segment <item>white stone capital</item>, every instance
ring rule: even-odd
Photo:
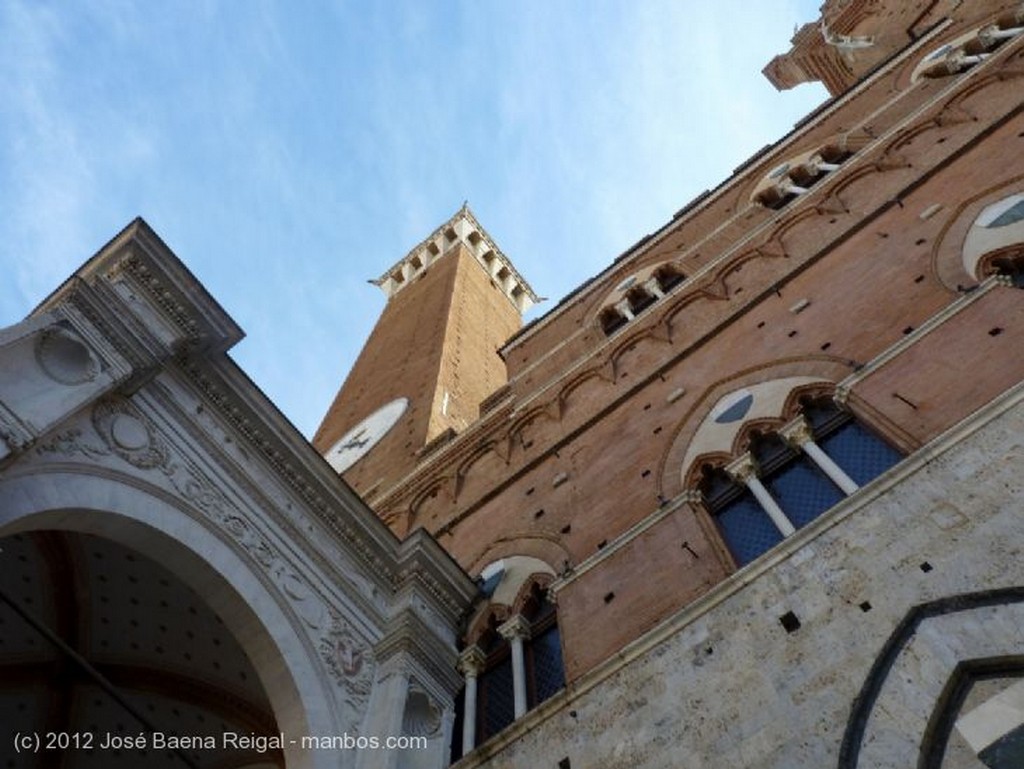
[[[799,415],[778,431],[778,435],[785,443],[794,448],[799,449],[807,443],[813,441],[813,430],[803,415]]]
[[[529,638],[531,625],[522,615],[516,614],[496,629],[502,637],[510,641],[517,639],[525,640]]]
[[[474,645],[467,648],[459,655],[458,668],[461,673],[467,678],[473,678],[477,677],[484,667],[486,662],[486,656],[480,647]]]
[[[724,467],[725,472],[736,481],[743,484],[747,484],[748,480],[757,477],[759,469],[756,461],[750,452],[746,452],[735,459]]]

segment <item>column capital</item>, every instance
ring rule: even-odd
[[[731,476],[736,481],[745,485],[749,479],[756,478],[759,470],[758,465],[752,454],[748,451],[738,457],[724,467],[725,472]]]
[[[480,647],[473,645],[463,650],[459,656],[458,667],[461,673],[468,677],[476,677],[483,669],[486,662],[486,656]]]
[[[530,634],[530,624],[521,614],[516,614],[496,629],[506,640],[511,641],[518,638],[524,640],[528,638]]]
[[[799,415],[780,429],[777,434],[785,443],[794,448],[799,448],[810,442],[814,439],[812,427],[803,415]]]

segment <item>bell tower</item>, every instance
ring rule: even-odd
[[[478,418],[480,402],[506,382],[506,369],[496,350],[522,325],[522,314],[539,300],[533,291],[480,225],[466,204],[373,283],[384,291],[388,303],[312,440],[314,445],[355,490],[368,499],[396,483],[415,466],[425,446],[450,430],[459,432]]]

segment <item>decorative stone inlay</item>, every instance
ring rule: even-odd
[[[60,326],[43,331],[37,339],[34,351],[37,362],[46,375],[58,383],[69,386],[80,385],[94,380],[99,372],[99,365],[86,344],[73,332]]]
[[[358,637],[340,614],[331,609],[331,624],[327,633],[320,641],[319,650],[336,682],[345,690],[345,702],[362,712],[372,690],[374,661],[372,648]]]

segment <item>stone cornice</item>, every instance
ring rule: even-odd
[[[67,303],[80,293],[83,285],[99,288],[102,283],[109,293],[102,297],[107,308],[111,299],[116,300],[111,309],[135,319],[136,323],[149,329],[169,352],[178,352],[185,348],[226,351],[243,337],[241,330],[184,265],[140,217],[127,226],[38,307],[33,314]]]
[[[398,569],[403,586],[414,582],[419,585],[443,612],[445,618],[455,631],[465,614],[469,611],[478,593],[477,585],[429,533],[422,529],[416,529],[400,544]]]
[[[393,591],[398,585],[398,540],[304,438],[234,363],[225,356],[215,360],[190,358],[180,362],[181,370],[223,420],[264,460],[287,487],[291,488],[330,533],[367,568],[369,574],[384,580]]]
[[[442,689],[446,696],[438,699],[451,699],[463,683],[458,671],[459,655],[443,639],[439,639],[430,627],[414,613],[408,610],[403,612],[388,625],[384,635],[374,647],[374,654],[381,666],[396,657],[407,655],[431,681],[419,681],[430,689],[430,682]]]

